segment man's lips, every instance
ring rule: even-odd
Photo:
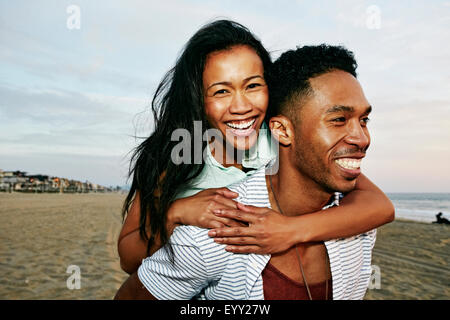
[[[354,170],[359,169],[362,161],[362,159],[350,158],[339,158],[341,159],[336,159],[335,161],[338,165],[339,166],[345,169]]]
[[[365,156],[365,154],[363,153],[352,153],[351,155],[349,154],[345,155],[341,155],[337,158],[334,159],[334,161],[338,167],[346,173],[346,175],[352,176],[356,176],[360,174],[361,172],[360,168],[362,160]]]

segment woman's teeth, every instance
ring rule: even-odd
[[[253,120],[234,122],[227,122],[226,125],[233,129],[244,130],[249,128],[253,125],[256,120],[256,118],[251,119]]]
[[[343,158],[341,159],[339,159],[335,160],[338,165],[346,169],[349,169],[354,170],[360,168],[361,162],[362,161],[361,159]]]

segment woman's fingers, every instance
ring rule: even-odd
[[[225,224],[221,222],[216,220],[211,220],[213,221],[210,221],[208,228],[222,228],[227,226]]]
[[[237,203],[237,209],[238,209],[245,212],[252,213],[257,213],[261,214],[266,212],[267,210],[267,208],[263,207],[257,207],[249,205],[245,205],[241,203]]]
[[[248,223],[253,223],[255,222],[257,218],[254,214],[245,212],[241,211],[243,210],[227,209],[217,209],[213,210],[213,212],[216,216],[220,217],[224,217],[241,221]]]
[[[223,238],[214,238],[214,240],[216,243],[225,244],[235,245],[239,246],[244,245],[256,245],[257,243],[256,239],[252,237],[227,237]]]
[[[214,207],[213,205],[212,209],[234,209],[238,208],[236,206],[237,202],[230,199],[224,197],[218,194],[216,194],[213,199],[214,201]]]
[[[217,238],[226,237],[253,237],[257,236],[257,232],[253,231],[252,228],[246,227],[231,227],[227,228],[221,228],[213,229],[208,232],[209,237],[219,237]]]
[[[246,245],[242,246],[229,246],[225,247],[225,250],[229,252],[236,253],[250,253],[259,254],[263,253],[260,247],[259,247],[255,245]]]
[[[224,218],[225,219],[224,224],[228,227],[247,227],[249,226],[245,223],[237,220],[232,219]]]
[[[226,188],[218,188],[217,190],[216,188],[216,193],[220,194],[225,197],[231,199],[233,199],[239,196],[239,194],[230,190]]]
[[[211,222],[211,227],[208,228],[214,228],[231,227],[244,227],[247,226],[243,223],[236,220],[231,219],[222,217],[214,216],[213,215]],[[215,225],[219,225],[220,223],[220,226],[218,227]]]
[[[215,195],[213,196],[213,200],[217,203],[221,204],[227,207],[236,209],[237,207],[237,202],[232,200],[232,199],[237,197],[239,195],[236,193],[231,191],[226,188],[218,188],[220,189],[216,189]]]

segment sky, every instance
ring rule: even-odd
[[[358,65],[358,78],[373,109],[369,126],[372,143],[362,167],[363,172],[385,192],[450,192],[450,1],[241,1],[172,0],[158,1],[125,0],[121,1],[0,0],[0,170],[23,170],[31,174],[46,174],[107,185],[126,185],[131,151],[152,131],[151,98],[161,78],[173,65],[187,40],[204,24],[218,18],[229,18],[242,23],[258,36],[275,60],[282,52],[299,46],[325,43],[343,45],[354,52]]]

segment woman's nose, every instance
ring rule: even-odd
[[[247,113],[251,111],[253,107],[251,102],[245,94],[237,92],[233,98],[230,105],[229,110],[230,113],[237,114],[243,114]]]

